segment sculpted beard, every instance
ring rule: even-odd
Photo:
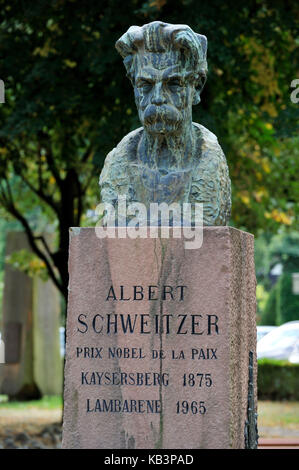
[[[169,131],[178,129],[183,120],[180,112],[174,107],[170,105],[162,105],[158,106],[151,104],[145,108],[143,114],[142,119],[144,126],[150,130],[157,131],[163,133],[164,131],[169,132]]]

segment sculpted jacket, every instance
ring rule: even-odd
[[[226,225],[229,221],[231,206],[231,186],[226,158],[219,144],[216,136],[202,125],[193,122],[195,138],[193,156],[183,169],[171,168],[163,172],[159,169],[151,168],[139,159],[139,146],[144,131],[142,127],[135,130],[126,135],[114,149],[108,154],[100,177],[101,195],[101,202],[106,202],[116,206],[118,196],[126,195],[127,203],[140,202],[148,207],[151,202],[170,204],[176,202],[181,204],[185,202],[203,204],[203,224],[208,226],[217,225]]]

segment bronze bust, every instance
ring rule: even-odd
[[[116,205],[118,196],[125,195],[127,203],[136,202],[143,203],[148,207],[150,203],[203,203],[203,225],[225,225],[229,222],[231,203],[231,187],[226,159],[215,135],[203,126],[192,121],[192,106],[200,103],[200,95],[206,81],[207,69],[207,40],[205,36],[196,33],[187,25],[174,25],[156,21],[140,27],[132,26],[116,43],[116,48],[124,60],[127,74],[133,85],[136,104],[142,126],[125,136],[117,146],[107,155],[100,179],[102,202]]]

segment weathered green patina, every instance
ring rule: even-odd
[[[118,196],[126,196],[127,203],[140,202],[149,207],[149,203],[203,203],[203,225],[226,225],[229,220],[231,204],[231,187],[226,159],[215,135],[203,126],[192,121],[192,106],[200,103],[200,96],[206,80],[207,70],[207,40],[205,36],[196,33],[187,25],[174,25],[156,21],[140,27],[132,26],[116,43],[116,48],[123,58],[127,73],[133,85],[136,104],[142,126],[125,136],[119,144],[107,155],[100,179],[102,203],[108,202],[115,206]]]
[[[249,363],[248,386],[248,400],[247,415],[247,419],[245,423],[244,435],[245,439],[245,449],[256,449],[258,446],[258,437],[259,439],[257,424],[257,419],[256,406],[254,394],[255,390],[254,385],[254,373],[253,362],[254,360],[252,351],[249,351]]]

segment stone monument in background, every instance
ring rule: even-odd
[[[153,204],[170,206],[203,205],[203,226],[198,226],[192,214],[189,222],[195,237],[202,238],[202,246],[187,250],[183,237],[185,219],[169,219],[170,237],[164,238],[161,227],[156,226],[158,237],[153,236],[151,223],[141,237],[125,238],[120,229],[132,223],[132,211],[127,218],[118,212],[117,235],[98,235],[95,228],[70,228],[69,275],[69,292],[65,378],[63,440],[63,448],[145,449],[255,448],[257,444],[256,413],[256,352],[254,243],[252,235],[228,226],[231,204],[231,190],[226,160],[215,135],[199,124],[192,123],[192,106],[199,103],[207,72],[207,39],[187,26],[154,22],[141,27],[133,26],[116,43],[134,89],[135,99],[142,127],[128,134],[107,156],[100,180],[102,202],[114,210],[120,208],[122,197],[127,207],[145,207],[150,214]],[[153,225],[163,225],[158,216]]]
[[[44,281],[37,276],[31,277],[15,268],[9,264],[5,264],[2,318],[1,332],[5,347],[5,363],[0,365],[0,394],[5,394],[12,398],[21,399],[38,398],[43,395],[60,395],[62,390],[63,360],[60,355],[59,331],[61,308],[59,293],[51,281]],[[6,240],[6,256],[23,249],[31,251],[24,232],[8,232]]]

